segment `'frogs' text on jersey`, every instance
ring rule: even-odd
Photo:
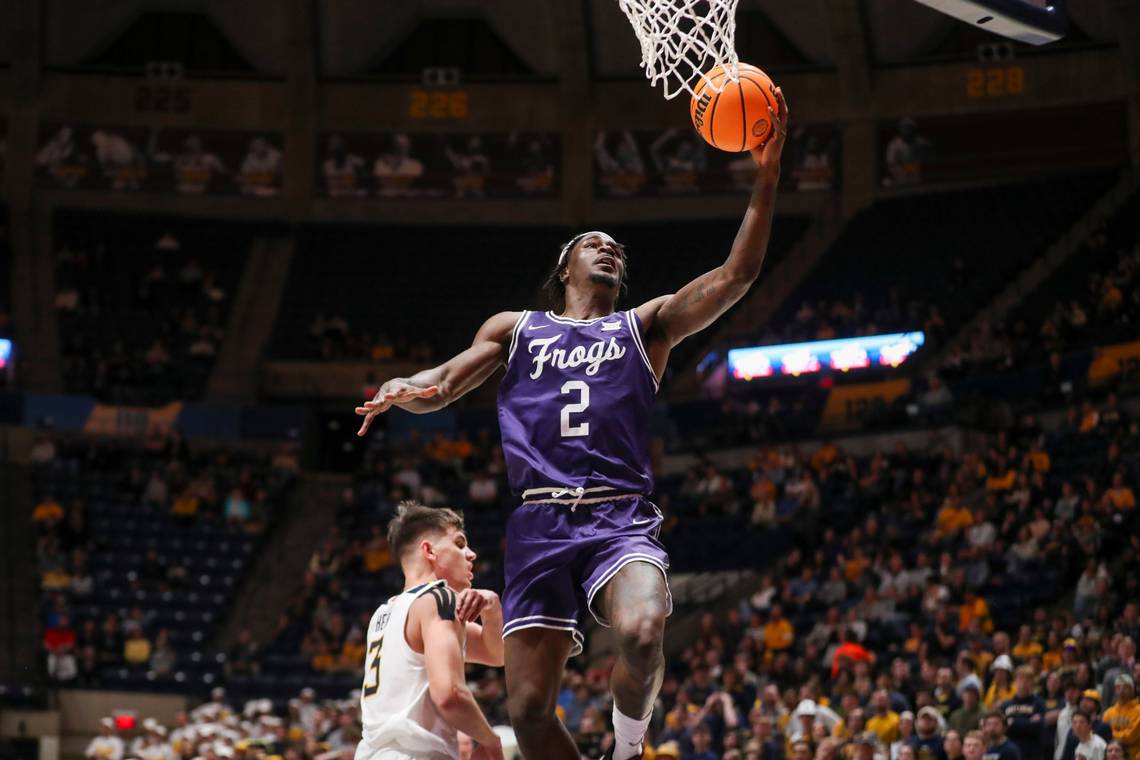
[[[639,318],[632,309],[591,320],[574,320],[548,313],[524,311],[512,333],[506,373],[499,388],[498,409],[503,448],[511,489],[529,499],[564,489],[584,488],[587,496],[611,492],[649,494],[653,486],[649,454],[649,425],[658,382],[645,350]]]

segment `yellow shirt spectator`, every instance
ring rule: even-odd
[[[1104,306],[1113,307],[1119,306],[1123,299],[1123,295],[1121,289],[1114,283],[1107,280],[1103,297]]]
[[[787,619],[781,618],[771,620],[763,627],[763,637],[766,648],[771,651],[778,651],[790,648],[794,644],[795,635],[793,627]]]
[[[1140,711],[1140,704],[1135,697],[1125,700],[1121,700],[1104,712],[1103,717],[1104,721],[1108,723],[1112,730],[1113,738],[1122,744],[1129,758],[1140,757]]]
[[[1001,688],[995,680],[987,690],[986,694],[983,701],[986,708],[990,709],[994,708],[1002,703],[1011,699],[1016,695],[1016,689],[1011,681],[1005,688]]]
[[[393,565],[394,563],[390,550],[387,545],[374,545],[370,544],[365,548],[364,555],[364,567],[367,573],[375,573],[380,571]]]
[[[844,574],[847,581],[853,583],[858,582],[866,569],[868,568],[869,564],[865,557],[855,556],[846,562]]]
[[[49,498],[35,506],[32,515],[32,520],[37,523],[59,522],[64,518],[64,512],[62,506],[53,499]]]
[[[971,657],[975,660],[975,673],[984,678],[995,658],[992,652],[982,651],[970,652]]]
[[[1028,452],[1028,457],[1032,467],[1037,472],[1047,473],[1051,468],[1051,460],[1047,451],[1036,449]]]
[[[970,511],[962,503],[948,502],[939,512],[937,518],[937,531],[944,536],[955,534],[973,525],[973,517]]]
[[[1011,649],[1014,658],[1022,662],[1026,662],[1034,657],[1042,655],[1044,650],[1041,644],[1035,641],[1031,641],[1027,643],[1018,643]]]
[[[186,491],[177,497],[174,502],[171,509],[172,514],[178,516],[189,517],[197,514],[199,507],[199,499],[193,493]]]
[[[340,654],[340,669],[347,671],[354,671],[360,668],[364,661],[365,653],[365,644],[361,641],[354,641],[349,639],[345,641]]]
[[[827,442],[812,454],[810,461],[811,468],[818,472],[825,466],[834,463],[838,457],[838,449],[833,443]]]
[[[964,631],[969,629],[971,624],[975,619],[980,621],[983,632],[991,633],[993,629],[991,614],[985,599],[979,596],[975,596],[972,601],[966,601],[959,607],[959,630]]]
[[[1011,490],[1016,481],[1016,474],[1013,469],[1009,469],[1002,475],[992,475],[987,478],[986,483],[986,490],[992,492],[999,492]]]
[[[131,665],[143,665],[149,662],[152,650],[151,643],[143,636],[128,638],[124,644],[124,660]]]
[[[867,729],[877,735],[880,742],[884,747],[888,747],[900,738],[899,727],[900,715],[892,710],[884,714],[879,714],[869,717],[866,722]]]
[[[1135,496],[1131,488],[1123,485],[1118,487],[1114,487],[1108,490],[1106,494],[1115,508],[1119,510],[1129,510],[1134,509],[1136,505]]]
[[[46,571],[41,575],[41,588],[44,590],[55,591],[65,589],[71,582],[71,577],[63,568]]]

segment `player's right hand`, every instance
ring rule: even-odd
[[[371,401],[367,401],[361,406],[355,408],[355,414],[365,417],[357,435],[362,436],[366,434],[375,416],[386,411],[392,406],[407,402],[419,398],[431,398],[439,392],[439,387],[435,385],[424,388],[412,385],[402,380],[390,380],[379,389]]]

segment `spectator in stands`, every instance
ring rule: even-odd
[[[159,630],[155,640],[153,653],[150,659],[150,669],[161,677],[173,673],[177,660],[177,654],[170,642],[168,630],[164,628]]]
[[[1113,739],[1112,728],[1103,718],[1100,709],[1101,704],[1099,691],[1095,689],[1088,689],[1082,695],[1079,705],[1079,709],[1089,714],[1092,718],[1093,731],[1110,743]]]
[[[1076,711],[1072,717],[1072,732],[1076,741],[1074,752],[1075,760],[1105,760],[1107,745],[1104,739],[1094,733],[1092,729],[1092,716],[1082,711]]]
[[[114,721],[108,717],[100,719],[100,735],[92,739],[84,751],[84,756],[90,760],[123,760],[125,748],[122,740],[117,734]]]
[[[29,460],[32,464],[41,465],[49,464],[55,460],[57,452],[56,446],[53,440],[47,436],[42,436],[37,438],[29,453]]]
[[[1035,657],[1039,656],[1043,653],[1043,649],[1040,643],[1033,638],[1033,630],[1031,626],[1027,625],[1022,625],[1019,630],[1017,642],[1013,648],[1012,653],[1014,657],[1021,662],[1026,662]]]
[[[938,709],[932,705],[926,705],[919,710],[915,724],[915,736],[911,744],[917,757],[926,760],[944,760],[943,737],[941,732],[942,716]]]
[[[253,512],[251,504],[245,493],[241,488],[235,487],[230,491],[225,500],[225,518],[232,525],[240,527],[253,525]]]
[[[59,616],[56,625],[45,630],[43,638],[43,645],[47,658],[47,670],[49,677],[57,681],[65,682],[74,680],[78,674],[78,662],[76,657],[77,645],[77,632],[72,628],[69,615],[65,613]]]
[[[956,729],[951,728],[947,730],[945,735],[942,740],[942,751],[944,756],[943,760],[962,760],[962,733]]]
[[[984,736],[981,730],[970,730],[964,737],[962,743],[962,749],[964,760],[982,760],[986,752],[986,744]]]
[[[32,515],[32,521],[36,523],[38,532],[42,534],[52,533],[64,518],[64,511],[62,506],[53,496],[49,494],[35,506]]]
[[[1062,755],[1071,729],[1071,718],[1079,709],[1081,690],[1075,678],[1071,675],[1066,675],[1064,679],[1064,687],[1065,701],[1058,712],[1055,723],[1053,750],[1053,760],[1061,760]],[[1092,723],[1092,715],[1089,713],[1090,731]]]
[[[129,666],[142,667],[150,661],[152,653],[152,644],[145,636],[141,627],[134,627],[123,645],[123,659]]]
[[[1043,756],[1041,744],[1044,725],[1045,706],[1043,700],[1034,693],[1034,670],[1028,666],[1020,666],[1017,671],[1015,679],[1015,697],[1001,704],[1000,708],[1005,718],[1009,739],[1017,745],[1022,758],[1039,758]]]
[[[886,689],[877,689],[872,696],[872,704],[873,714],[866,720],[866,728],[877,736],[879,743],[886,747],[888,747],[899,738],[899,714],[891,709],[889,693]]]
[[[1006,738],[1006,726],[1004,714],[997,710],[992,710],[983,717],[982,729],[986,744],[986,757],[992,757],[996,760],[1023,760],[1017,745]]]
[[[934,705],[940,714],[940,722],[944,723],[951,713],[958,709],[961,704],[961,700],[957,691],[953,671],[948,667],[942,667],[937,670],[935,686],[932,696]]]
[[[226,670],[228,676],[255,674],[258,672],[258,658],[260,654],[260,648],[254,640],[252,632],[249,628],[242,628],[239,632],[237,641],[230,648],[226,661]]]
[[[1114,678],[1115,703],[1104,712],[1104,720],[1111,726],[1114,740],[1121,743],[1127,756],[1131,758],[1140,757],[1140,705],[1137,701],[1133,676],[1122,672]]]
[[[991,667],[992,679],[983,701],[985,707],[992,710],[1015,696],[1016,691],[1012,681],[1013,666],[1010,656],[1006,654],[1001,654],[996,657]]]
[[[1106,669],[1101,688],[1104,704],[1112,706],[1116,701],[1115,688],[1116,679],[1121,675],[1131,675],[1136,664],[1136,643],[1130,636],[1122,636],[1116,647],[1116,658]],[[1097,579],[1101,581],[1106,581],[1108,577],[1106,573],[1102,575],[1098,574]],[[1097,586],[1093,585],[1093,592],[1095,595]]]
[[[949,714],[948,721],[949,727],[958,731],[963,734],[979,728],[985,711],[981,704],[979,688],[977,684],[970,682],[961,691],[962,705]]]
[[[783,615],[781,605],[772,605],[768,621],[763,628],[763,636],[765,648],[771,651],[779,651],[789,649],[795,642],[795,632],[791,623]]]

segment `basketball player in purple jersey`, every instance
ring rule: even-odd
[[[587,613],[614,630],[619,653],[611,678],[614,701],[614,760],[638,757],[664,671],[663,631],[672,606],[666,576],[668,557],[657,537],[663,517],[648,498],[652,490],[648,429],[655,393],[672,347],[712,323],[748,292],[760,272],[769,237],[789,112],[778,89],[779,115],[770,114],[777,127],[774,138],[751,154],[760,169],[747,211],[726,262],[675,292],[623,312],[614,311],[626,271],[623,248],[604,232],[581,233],[564,246],[548,284],[558,308],[547,312],[503,312],[489,319],[478,331],[471,347],[436,368],[387,382],[356,413],[365,418],[357,435],[364,435],[376,415],[396,406],[420,414],[443,408],[487,380],[499,366],[507,366],[498,395],[498,413],[510,485],[524,503],[508,519],[503,606],[508,710],[524,758],[579,759],[574,741],[554,713],[566,659],[581,652]]]

